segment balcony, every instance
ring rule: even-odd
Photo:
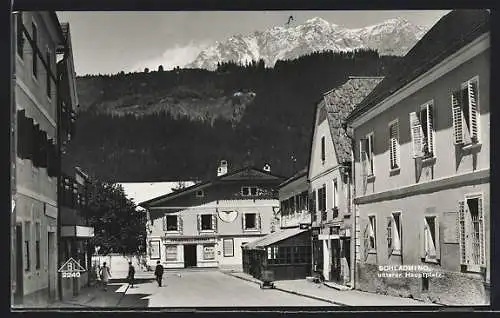
[[[290,214],[286,214],[281,217],[281,227],[297,227],[301,224],[305,223],[310,224],[312,219],[310,214],[308,210],[304,210],[300,211],[294,211],[294,212]]]

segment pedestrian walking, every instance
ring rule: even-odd
[[[160,287],[162,287],[162,277],[164,272],[164,268],[163,267],[160,263],[160,261],[157,261],[157,265],[155,271],[156,280],[157,280],[159,288]]]
[[[104,261],[103,266],[100,271],[100,275],[101,279],[104,289],[104,291],[107,291],[107,285],[109,280],[111,276],[109,268],[106,265],[106,261],[105,263]]]
[[[135,269],[130,260],[129,265],[128,277],[128,282],[131,288],[133,288],[134,284]]]

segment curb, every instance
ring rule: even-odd
[[[324,298],[319,297],[305,294],[289,290],[284,289],[277,287],[273,288],[279,291],[288,293],[296,295],[313,299],[329,303],[340,306],[352,306],[342,303],[341,303]],[[227,275],[240,279],[251,282],[256,284],[260,284],[260,281],[258,282],[254,280],[234,275],[227,273]]]

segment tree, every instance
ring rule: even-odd
[[[158,70],[158,72],[163,72],[164,70],[164,69],[163,65],[159,65]]]
[[[144,73],[149,73],[149,68],[146,67],[144,70]]]
[[[124,254],[135,254],[140,250],[145,251],[145,225],[146,219],[144,213],[136,210],[135,204],[126,197],[122,187],[113,183],[105,182],[95,179],[91,179],[88,183],[88,204],[85,210],[85,214],[89,221],[90,226],[94,227],[95,236],[91,240],[92,245],[101,247],[100,254],[106,254],[112,251]]]

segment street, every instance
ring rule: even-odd
[[[177,273],[167,272],[163,279],[163,287],[158,287],[156,282],[145,282],[127,290],[125,299],[130,299],[131,302],[135,297],[149,300],[146,307],[236,307],[289,306],[334,306],[332,304],[271,289],[260,289],[258,285],[222,273],[218,271],[208,270],[206,271],[181,271]],[[128,285],[124,284],[116,292],[124,292]],[[126,306],[129,300],[124,300],[119,305]]]

